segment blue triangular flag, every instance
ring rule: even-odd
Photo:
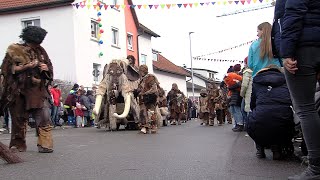
[[[177,4],[180,9],[182,5],[183,4]]]

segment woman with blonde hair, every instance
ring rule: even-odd
[[[271,33],[272,27],[270,23],[266,22],[260,24],[257,28],[257,35],[259,38],[250,46],[248,58],[248,67],[253,71],[252,76],[253,77],[255,76],[257,72],[271,64],[274,64],[280,67],[281,66],[279,60],[275,58],[273,58],[272,48],[271,39]]]

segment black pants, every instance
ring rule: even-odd
[[[304,136],[308,150],[308,154],[311,159],[320,158],[320,119],[315,107],[315,94],[317,78],[317,74],[320,69],[320,47],[302,47],[297,50],[296,58],[297,62],[297,67],[298,69],[295,74],[292,74],[287,71],[285,71],[287,83],[290,91],[295,111],[300,119]]]

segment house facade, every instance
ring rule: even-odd
[[[151,36],[161,37],[159,35],[146,32],[145,27],[140,24],[133,8],[124,8],[111,7],[101,10],[95,6],[96,2],[84,5],[82,1],[74,1],[79,4],[78,9],[72,5],[73,0],[27,0],[23,1],[7,0],[0,1],[0,31],[3,35],[0,44],[0,64],[5,54],[6,48],[12,43],[21,42],[19,36],[23,28],[27,26],[39,26],[47,30],[48,34],[42,45],[47,51],[54,67],[54,78],[74,83],[75,82],[90,88],[93,84],[99,84],[102,78],[103,67],[113,59],[117,59],[126,58],[128,54],[135,56],[137,60],[135,65],[139,65],[140,59],[142,55],[146,55],[146,62],[152,70],[152,58]],[[112,1],[105,1],[108,5],[113,4],[132,4],[132,0],[116,0]],[[101,5],[105,5],[100,0]],[[79,7],[82,4],[83,8]]]
[[[139,51],[139,65],[141,65],[143,64],[148,66],[149,73],[154,73],[154,68],[153,63],[154,57],[152,47],[152,37],[156,37],[154,38],[160,37],[159,35],[148,28],[142,24],[139,24],[139,33],[138,37]]]
[[[218,86],[220,83],[220,81],[216,80],[214,76],[217,72],[210,70],[193,68],[193,83],[194,88],[192,90],[192,78],[188,78],[186,79],[187,89],[187,93],[189,97],[193,97],[193,93],[194,94],[195,99],[199,98],[201,89],[203,89],[207,88],[208,83],[212,82],[212,79],[215,79],[215,82]],[[184,69],[190,74],[192,74],[191,69]]]
[[[177,66],[160,54],[161,53],[154,52],[155,55],[152,57],[154,57],[153,64],[154,75],[157,77],[161,87],[165,90],[166,94],[171,90],[173,82],[177,84],[179,89],[187,96],[186,76],[187,77],[191,75],[185,71],[182,67]]]

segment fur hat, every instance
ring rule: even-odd
[[[147,74],[148,72],[148,66],[144,65],[140,65],[139,67],[139,71],[143,72]]]
[[[21,35],[19,36],[21,39],[27,43],[41,44],[46,36],[48,32],[40,27],[36,26],[29,26],[25,28],[22,31]]]
[[[200,94],[207,94],[207,90],[205,89],[201,89],[200,92]]]

